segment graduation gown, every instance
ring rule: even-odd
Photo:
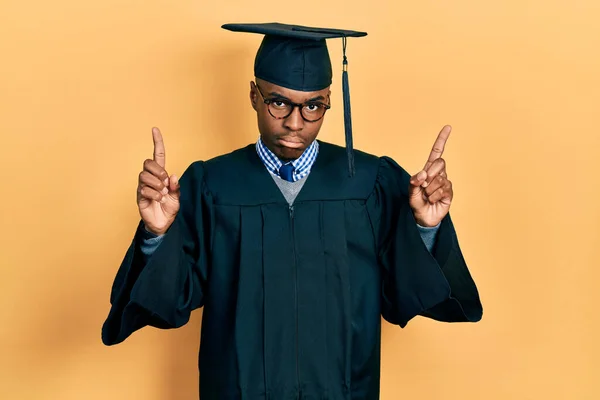
[[[403,327],[417,314],[447,322],[478,321],[483,313],[478,292],[468,270],[449,215],[442,221],[432,254],[424,245],[408,202],[409,174],[391,159],[355,151],[356,175],[348,178],[346,149],[320,141],[320,153],[304,186],[290,207],[251,145],[215,159],[193,162],[181,177],[180,212],[151,257],[145,263],[140,248],[143,226],[141,221],[114,281],[110,299],[112,307],[102,329],[102,341],[108,345],[118,344],[141,327],[176,328],[186,324],[193,310],[204,306],[199,361],[201,399],[259,399],[379,399],[381,318]]]

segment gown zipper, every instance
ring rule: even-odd
[[[291,227],[292,246],[293,262],[294,270],[295,286],[294,290],[295,298],[296,335],[295,339],[296,351],[296,373],[298,392],[298,399],[302,399],[302,393],[300,388],[299,373],[299,340],[298,336],[299,332],[298,321],[298,278],[297,265],[295,243],[294,216],[294,205],[289,205],[289,211]]]

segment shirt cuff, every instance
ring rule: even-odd
[[[157,235],[153,233],[146,230],[144,226],[142,226],[141,233],[142,243],[140,244],[140,248],[143,254],[147,257],[151,256],[156,249],[162,241],[165,235]]]
[[[441,222],[436,225],[437,226],[431,227],[426,227],[422,226],[417,223],[417,227],[424,243],[430,253],[434,247],[436,238]]]

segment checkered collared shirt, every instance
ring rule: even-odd
[[[308,148],[303,153],[299,158],[290,163],[294,166],[293,181],[295,182],[305,177],[309,174],[312,167],[317,157],[319,148],[318,143],[315,139]],[[269,150],[259,137],[258,141],[256,143],[256,148],[258,156],[263,162],[268,171],[280,178],[279,170],[283,163],[276,155]]]

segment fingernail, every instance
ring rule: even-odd
[[[162,193],[166,195],[166,193],[167,195],[169,191],[167,187],[164,187],[162,191]]]
[[[163,196],[160,202],[163,203],[165,203],[167,199],[166,196]]]

